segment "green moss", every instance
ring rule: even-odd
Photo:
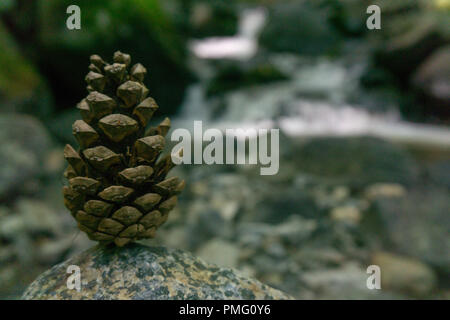
[[[40,84],[40,78],[34,67],[22,56],[14,41],[1,23],[0,24],[0,94],[8,99],[12,99],[20,97],[30,97],[32,94]]]

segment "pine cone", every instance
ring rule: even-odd
[[[156,127],[144,132],[147,124],[158,107],[153,98],[147,96],[148,90],[143,83],[147,68],[138,63],[129,69],[131,60],[129,55],[116,51],[114,55],[114,64],[108,64],[97,55],[92,55],[90,59],[89,72],[86,77],[88,96],[77,105],[83,120],[76,120],[73,125],[73,133],[81,148],[78,152],[69,145],[65,145],[64,156],[69,164],[64,174],[70,185],[63,187],[64,203],[78,223],[78,227],[87,234],[89,238],[106,244],[111,243],[121,246],[136,240],[154,237],[157,228],[166,221],[170,210],[176,205],[177,199],[176,195],[184,188],[185,182],[176,177],[166,178],[167,173],[174,166],[170,155],[158,159],[164,147],[166,134],[170,128],[170,120],[167,118]]]

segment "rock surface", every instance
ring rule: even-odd
[[[450,248],[448,227],[450,223],[450,219],[448,213],[450,209],[450,205],[448,201],[448,191],[445,189],[427,187],[427,189],[419,188],[416,190],[411,190],[408,195],[400,198],[391,198],[377,199],[373,204],[374,212],[380,220],[380,228],[376,230],[376,235],[383,234],[387,236],[387,240],[385,244],[385,248],[394,248],[400,253],[417,259],[436,268],[441,274],[449,275],[450,257]]]
[[[38,120],[33,117],[16,114],[4,114],[0,116],[0,138],[2,142],[0,145],[0,199],[5,200],[18,192],[25,192],[31,181],[43,172],[41,164],[51,144],[50,138],[45,128]]]
[[[380,139],[369,137],[358,137],[354,138],[342,137],[334,137],[332,138],[320,138],[314,139],[307,143],[299,150],[297,158],[299,169],[304,172],[320,177],[326,182],[331,183],[338,183],[358,187],[365,186],[376,183],[398,183],[404,185],[408,185],[417,181],[417,176],[418,168],[416,163],[405,150],[395,145]]]
[[[32,283],[23,295],[22,299],[130,299],[135,300],[152,299],[290,299],[290,297],[255,280],[247,278],[230,269],[221,268],[204,262],[185,252],[161,247],[151,247],[135,244],[124,248],[103,248],[98,246],[77,255],[45,272]],[[67,280],[71,274],[66,272],[70,265],[80,266],[81,284],[80,292],[67,288]]]
[[[418,297],[423,297],[432,292],[436,285],[436,277],[432,269],[419,261],[406,257],[396,255],[385,252],[376,252],[372,258],[372,263],[379,266],[382,272],[381,281],[382,288],[385,289],[412,294]]]

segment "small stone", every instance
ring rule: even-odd
[[[338,207],[333,209],[331,212],[331,218],[334,220],[339,221],[343,221],[352,223],[356,224],[360,222],[361,218],[361,214],[357,207],[349,206],[341,206],[343,207]]]
[[[398,184],[390,183],[380,183],[369,186],[366,190],[365,195],[368,200],[374,200],[374,199],[382,197],[387,198],[396,198],[404,196],[407,193],[405,189],[402,185]]]

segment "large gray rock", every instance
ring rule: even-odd
[[[47,271],[37,278],[23,294],[23,299],[130,299],[135,300],[148,299],[289,299],[290,297],[253,279],[247,278],[230,269],[221,268],[203,261],[185,252],[161,247],[150,247],[136,244],[123,248],[106,248],[97,246],[71,258]],[[67,280],[71,274],[67,272],[67,268],[71,265],[79,266],[81,278],[81,292],[67,288]]]
[[[422,261],[433,267],[440,273],[448,278],[450,267],[450,243],[449,238],[450,216],[450,203],[446,189],[428,187],[410,191],[406,196],[395,198],[379,198],[374,201],[372,208],[367,214],[364,226],[369,228],[369,223],[376,239],[384,237],[384,248],[394,249],[399,253]]]

